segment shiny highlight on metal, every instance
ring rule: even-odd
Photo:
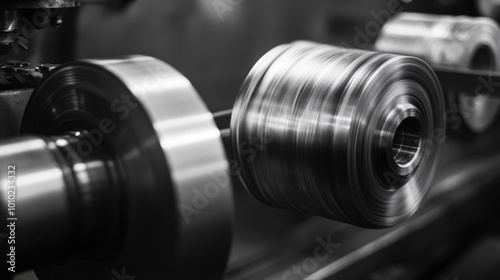
[[[22,132],[26,136],[0,143],[0,157],[2,164],[12,163],[18,166],[18,218],[22,225],[18,230],[20,245],[30,260],[21,264],[34,266],[39,279],[109,279],[113,277],[112,270],[142,279],[199,279],[200,274],[205,279],[220,279],[225,267],[230,247],[233,209],[228,164],[219,131],[211,114],[189,81],[169,65],[151,57],[135,56],[121,59],[89,60],[71,63],[57,68],[42,82],[32,95],[23,119]],[[0,204],[6,210],[6,184],[2,165]],[[86,272],[74,274],[75,267]]]
[[[379,51],[410,55],[420,57],[432,65],[437,65],[466,68],[478,70],[500,71],[500,30],[496,22],[487,18],[473,18],[462,16],[456,17],[409,13],[401,13],[394,17],[385,24],[375,45],[375,49]],[[500,100],[488,97],[491,93],[488,86],[483,86],[478,78],[476,92],[460,93],[448,93],[450,106],[458,106],[458,108],[448,108],[452,111],[459,111],[462,118],[467,127],[474,133],[481,133],[487,130],[496,120],[500,106]]]
[[[242,166],[241,179],[250,193],[262,202],[272,206],[299,211],[369,228],[378,228],[392,226],[408,218],[418,210],[430,188],[437,165],[440,143],[433,136],[444,131],[444,101],[439,83],[431,68],[418,58],[334,47],[307,42],[296,42],[276,47],[261,58],[248,75],[235,104],[231,125],[231,136],[233,155]],[[247,152],[249,143],[259,143],[253,154]]]

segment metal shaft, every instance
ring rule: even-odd
[[[47,255],[63,258],[81,251],[87,251],[98,246],[111,235],[114,225],[109,221],[118,220],[120,199],[113,200],[113,195],[118,198],[117,175],[113,162],[102,148],[94,150],[88,157],[80,157],[76,151],[80,138],[84,137],[85,133],[78,132],[73,134],[50,138],[45,138],[34,136],[25,136],[9,140],[0,144],[0,157],[2,161],[2,180],[0,198],[0,206],[2,210],[2,220],[10,218],[16,225],[18,252],[21,259],[18,263],[27,268],[33,265],[43,265],[46,261],[54,263],[54,258],[47,259]]]

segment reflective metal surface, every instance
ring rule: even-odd
[[[219,132],[213,118],[188,80],[167,64],[150,57],[136,56],[120,59],[79,61],[57,68],[40,84],[31,97],[23,120],[22,133],[51,136],[49,142],[62,156],[60,162],[61,170],[68,169],[73,184],[59,182],[57,194],[61,196],[73,187],[78,194],[76,214],[71,214],[71,222],[77,231],[69,234],[68,260],[47,266],[40,260],[34,260],[39,279],[109,279],[108,272],[125,269],[138,278],[153,279],[199,279],[200,274],[205,279],[219,279],[225,266],[231,240],[232,210],[232,194],[227,161]],[[38,190],[42,196],[52,188],[41,185]],[[54,213],[41,211],[45,219],[54,219]],[[75,275],[74,268],[85,269],[85,273]],[[19,166],[21,173],[26,162],[20,161]],[[19,181],[19,189],[25,188],[24,181]],[[35,180],[39,174],[30,176]],[[12,161],[18,157],[13,153]],[[8,147],[0,146],[2,151]],[[60,203],[66,203],[63,197]]]
[[[16,30],[20,28],[21,26],[20,18],[19,18],[17,10],[0,10],[0,32],[11,32]]]
[[[417,56],[432,64],[481,70],[500,71],[500,30],[498,26],[493,20],[486,18],[471,18],[462,16],[458,17],[405,13],[400,13],[385,24],[375,46],[375,50]],[[490,93],[487,88],[479,87],[475,92],[463,93],[450,92],[448,96],[451,109],[460,111],[463,121],[472,132],[481,133],[488,129],[496,119],[500,106],[500,100],[489,98]]]
[[[11,137],[19,136],[20,129],[24,110],[32,93],[33,89],[28,88],[26,89],[11,90],[5,91],[0,91],[0,140],[7,139]]]
[[[426,201],[417,215],[395,227],[385,229],[369,230],[321,218],[300,215],[274,208],[262,206],[258,202],[242,201],[243,194],[238,195],[236,209],[237,215],[233,255],[229,264],[229,271],[224,279],[228,280],[251,279],[279,280],[288,279],[327,279],[391,280],[402,279],[416,280],[425,279],[462,279],[464,275],[480,275],[463,279],[498,279],[494,277],[480,277],[490,269],[500,272],[497,266],[486,266],[488,262],[498,262],[498,250],[493,254],[483,255],[483,259],[476,259],[479,264],[459,264],[462,271],[470,272],[466,274],[448,270],[456,260],[463,257],[475,242],[490,234],[497,236],[500,232],[500,225],[496,222],[500,207],[497,202],[500,192],[498,187],[500,159],[498,147],[500,132],[498,125],[480,137],[449,137],[443,146],[435,181]],[[319,238],[333,244],[329,255],[323,250],[316,254]],[[254,216],[267,218],[254,220]],[[497,229],[491,232],[492,227]]]
[[[237,99],[232,118],[231,131],[233,155],[242,167],[241,178],[252,195],[265,204],[330,218],[363,227],[374,228],[392,226],[408,218],[420,207],[433,179],[445,126],[443,117],[444,103],[439,83],[428,65],[416,58],[345,49],[305,42],[296,42],[273,49],[258,62],[248,76]],[[255,146],[253,153],[248,152],[250,144]]]
[[[0,9],[32,9],[53,8],[59,8],[76,7],[80,5],[80,0],[3,0],[0,5]]]
[[[0,216],[5,221],[11,217],[6,209],[11,208],[16,209],[14,218],[18,220],[12,220],[16,225],[17,267],[20,271],[22,266],[29,268],[28,263],[34,259],[44,260],[47,253],[56,256],[64,256],[70,243],[73,226],[72,217],[72,211],[75,205],[71,205],[74,189],[67,184],[64,170],[58,163],[57,156],[54,152],[56,145],[50,146],[43,138],[27,136],[0,143],[1,172],[0,179],[1,188],[0,197],[0,206],[2,210]],[[8,207],[9,202],[8,195],[11,196],[10,201],[12,205]],[[47,242],[47,240],[53,240],[58,242]],[[9,180],[15,183],[9,185]],[[17,186],[10,189],[9,186]]]
[[[479,10],[480,13],[485,16],[491,17],[495,19],[500,19],[500,1],[496,0],[477,0],[477,6]]]

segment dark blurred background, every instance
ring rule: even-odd
[[[345,43],[355,47],[356,28],[363,29],[367,22],[375,20],[370,12],[386,11],[390,1],[384,0],[244,0],[225,14],[222,22],[211,0],[142,0],[138,1],[98,0],[83,1],[81,8],[63,10],[63,24],[58,28],[49,28],[40,33],[32,43],[29,62],[58,63],[83,58],[97,58],[135,54],[150,55],[168,62],[189,78],[204,98],[211,110],[217,111],[230,108],[242,82],[254,63],[266,52],[277,45],[297,40],[309,40],[334,44]],[[445,0],[434,1],[426,0],[400,0],[396,1],[402,11],[432,13],[478,15],[475,1]],[[368,43],[374,43],[376,36],[368,36]],[[363,43],[361,47],[366,47],[365,40],[357,39]]]

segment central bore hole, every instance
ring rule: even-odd
[[[392,151],[395,162],[400,166],[404,166],[411,162],[416,155],[419,149],[421,134],[420,124],[416,118],[411,117],[403,120],[398,127],[393,138]]]

